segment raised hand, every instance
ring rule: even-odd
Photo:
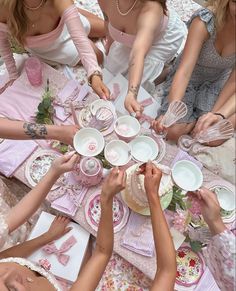
[[[113,168],[110,173],[105,180],[103,184],[102,191],[102,197],[109,199],[113,199],[114,196],[118,193],[125,188],[126,182],[126,173],[122,170],[121,170],[117,167],[115,168]]]
[[[52,171],[59,176],[64,173],[67,172],[72,171],[74,168],[79,159],[79,155],[77,154],[73,151],[74,152],[71,152],[55,159],[52,164],[50,171]]]

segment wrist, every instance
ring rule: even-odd
[[[208,224],[210,230],[213,236],[219,234],[225,230],[226,228],[226,227],[223,222],[220,216],[217,220],[212,221],[209,223]]]
[[[89,86],[93,86],[92,85],[94,78],[98,78],[102,81],[103,81],[103,77],[102,73],[98,70],[95,71],[89,76],[88,81]]]
[[[102,191],[100,201],[101,201],[101,205],[105,206],[108,205],[112,204],[113,202],[113,196],[112,196],[104,191]]]
[[[218,117],[218,119],[226,119],[226,117],[221,113],[217,112],[213,112],[214,115]]]
[[[47,139],[58,140],[60,140],[59,136],[60,137],[62,133],[62,126],[54,125],[46,125],[47,129]]]
[[[56,169],[52,167],[51,167],[47,173],[46,175],[50,178],[48,179],[50,179],[54,181],[55,181],[59,178],[62,173],[61,173]]]

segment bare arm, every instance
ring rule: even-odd
[[[71,228],[67,226],[70,221],[69,219],[65,217],[60,216],[55,218],[47,232],[33,239],[12,247],[0,253],[0,258],[15,257],[28,257],[34,252],[45,245],[61,237],[65,234],[71,230]]]
[[[118,171],[117,169],[113,169],[103,186],[103,189],[101,195],[101,216],[97,236],[96,248],[92,256],[81,272],[77,280],[73,286],[72,285],[71,291],[87,291],[91,291],[95,290],[100,280],[108,262],[112,253],[114,236],[113,227],[112,209],[113,197],[116,193],[120,192],[125,186],[125,176],[123,171]]]
[[[236,82],[235,84],[236,76],[236,69],[233,69],[232,72],[229,77],[221,91],[215,104],[212,110],[212,112],[216,112],[221,109],[228,100],[236,91]]]
[[[2,138],[19,140],[28,139],[47,139],[58,140],[64,143],[68,144],[72,144],[73,136],[79,128],[73,125],[66,126],[48,125],[27,122],[21,121],[10,120],[6,118],[0,118],[0,137]]]
[[[191,24],[189,30],[187,39],[182,57],[181,61],[173,79],[168,98],[170,102],[176,100],[182,100],[185,94],[186,89],[190,80],[191,76],[198,59],[201,50],[204,42],[209,38],[209,35],[204,22],[199,18],[195,18]]]
[[[144,60],[153,43],[156,32],[159,26],[160,27],[163,15],[163,10],[160,4],[150,2],[146,4],[141,13],[137,22],[137,32],[135,40],[130,54],[129,69],[129,85],[127,94],[125,104],[126,109],[130,112],[135,112],[141,109],[136,100],[142,79],[144,66]]]
[[[72,153],[56,159],[48,172],[41,180],[36,187],[32,190],[25,196],[22,199],[16,206],[12,208],[6,218],[6,222],[8,226],[10,232],[14,231],[17,228],[33,215],[34,212],[36,211],[47,195],[51,188],[62,173],[72,170],[77,160],[78,156]]]
[[[153,283],[151,290],[156,291],[173,291],[176,275],[176,256],[172,238],[170,234],[169,229],[160,204],[160,200],[156,190],[159,186],[162,174],[160,170],[155,167],[151,162],[148,162],[146,166],[145,173],[145,187],[149,203],[154,238],[156,251],[157,261],[157,271]]]

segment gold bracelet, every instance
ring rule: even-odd
[[[98,76],[102,79],[100,80],[103,80],[103,76],[101,72],[97,70],[93,72],[88,79],[88,85],[91,86],[92,86],[92,80],[93,76]]]

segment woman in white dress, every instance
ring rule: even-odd
[[[166,9],[166,0],[140,1],[142,0],[113,0],[109,1],[103,0],[97,0],[107,21],[107,27],[109,35],[107,47],[108,53],[104,63],[104,67],[114,74],[121,73],[128,77],[129,83],[128,91],[125,101],[125,106],[128,111],[139,116],[142,110],[141,106],[136,100],[140,85],[144,85],[146,89],[153,90],[153,83],[161,74],[165,66],[169,64],[175,57],[181,49],[187,32],[187,28],[174,11]]]

